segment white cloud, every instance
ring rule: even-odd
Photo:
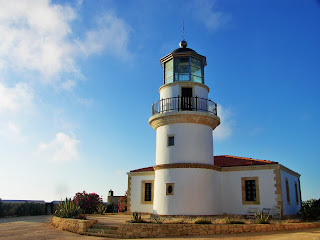
[[[232,125],[233,127],[232,113],[230,109],[225,109],[220,105],[218,105],[217,108],[217,112],[221,122],[219,126],[213,131],[213,134],[214,138],[219,140],[225,139],[231,136],[232,134]]]
[[[216,0],[194,0],[192,4],[192,11],[194,18],[204,24],[209,31],[213,31],[218,29],[227,24],[231,21],[231,15],[226,13],[222,11],[217,10],[216,4]]]
[[[112,55],[125,59],[131,58],[131,54],[128,50],[129,37],[129,33],[131,29],[123,20],[117,17],[111,12],[104,14],[104,15],[98,19],[98,25],[97,29],[91,30],[86,32],[85,40],[77,42],[80,50],[86,55],[98,54],[104,51]]]
[[[78,151],[77,147],[80,142],[79,140],[62,132],[58,132],[60,133],[57,133],[55,139],[53,140],[49,143],[41,143],[39,146],[40,152],[45,153],[48,158],[49,162],[62,162],[69,161],[77,159],[79,154]]]
[[[21,109],[22,108],[32,104],[33,98],[33,91],[31,87],[28,84],[24,83],[18,83],[13,87],[6,87],[4,84],[0,83],[0,114],[4,112],[10,111],[14,111],[15,112]]]
[[[8,70],[16,72],[36,72],[42,75],[38,78],[43,82],[54,84],[68,90],[76,86],[76,81],[69,78],[72,78],[78,80],[83,78],[81,71],[77,65],[77,58],[99,53],[103,51],[109,54],[123,58],[130,54],[128,50],[129,36],[130,29],[125,22],[111,13],[106,13],[98,22],[96,27],[92,29],[84,29],[84,36],[75,36],[72,30],[72,24],[78,17],[76,9],[66,5],[52,4],[50,0],[35,0],[31,1],[9,0],[0,0],[1,9],[0,14],[0,70]],[[68,74],[68,79],[65,81],[60,79],[62,74]]]
[[[0,134],[0,135],[4,137],[9,141],[12,143],[20,143],[24,141],[24,138],[21,133],[20,128],[18,125],[12,122],[9,122],[5,123],[1,123]]]

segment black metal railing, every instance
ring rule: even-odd
[[[217,104],[210,100],[204,98],[196,97],[179,97],[175,97],[162,99],[152,104],[152,115],[160,114],[161,113],[171,111],[198,111],[207,112],[212,114],[217,115]]]

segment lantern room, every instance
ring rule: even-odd
[[[193,50],[187,47],[187,42],[184,40],[179,43],[180,47],[161,59],[160,59],[163,69],[163,84],[167,84],[175,82],[187,81],[200,83],[204,84],[204,68],[206,65],[206,57],[199,54]]]

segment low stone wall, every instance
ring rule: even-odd
[[[51,222],[51,225],[59,229],[65,230],[76,233],[82,234],[88,230],[92,225],[97,223],[99,221],[97,220],[86,220],[78,219],[62,218],[54,216],[50,222]]]
[[[316,222],[314,223],[299,223],[277,224],[157,224],[135,223],[131,223],[119,225],[118,234],[120,238],[141,238],[170,237],[190,235],[203,235],[226,234],[234,233],[251,232],[271,231],[290,230],[298,229],[313,228],[320,227],[320,222]]]

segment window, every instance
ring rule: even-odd
[[[259,189],[259,184],[258,177],[243,177],[241,178],[242,190],[242,203],[246,205],[255,204],[260,204]]]
[[[286,190],[287,204],[290,205],[290,198],[289,183],[287,177],[285,180]]]
[[[168,136],[168,146],[174,146],[174,136]]]
[[[166,183],[166,195],[174,195],[174,183]]]
[[[299,205],[298,191],[297,182],[295,182],[295,192],[296,200],[296,204]]]
[[[256,189],[255,180],[246,180],[245,183],[246,199],[246,201],[256,201]]]
[[[153,203],[153,199],[154,191],[153,192],[154,181],[152,180],[143,180],[142,183],[141,199],[141,203],[144,204],[151,204]]]

